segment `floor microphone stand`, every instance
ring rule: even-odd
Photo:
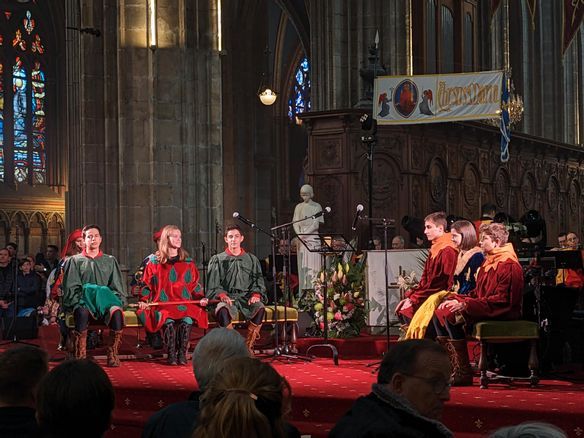
[[[289,360],[313,361],[311,357],[299,355],[295,352],[290,350],[288,343],[288,334],[286,331],[288,326],[287,313],[287,307],[289,307],[290,289],[289,276],[291,272],[290,261],[290,249],[291,243],[289,229],[293,224],[308,219],[304,218],[299,220],[279,225],[271,228],[271,232],[276,232],[281,231],[287,246],[286,254],[282,254],[287,258],[283,262],[283,274],[284,278],[283,291],[284,319],[283,348],[275,350],[274,358],[283,358]],[[274,287],[275,311],[277,308],[276,294],[277,288],[277,283],[276,254],[274,245],[272,256],[272,268]]]
[[[385,353],[389,353],[390,347],[390,343],[389,300],[389,290],[388,267],[388,228],[396,222],[391,219],[382,218],[362,217],[370,222],[381,222],[384,229],[384,266],[385,288],[385,305],[386,327],[386,337],[387,349]],[[367,367],[376,367],[372,372],[376,372],[381,361],[377,361],[372,363],[367,364]]]

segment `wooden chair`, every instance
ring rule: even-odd
[[[516,321],[485,321],[477,323],[474,327],[472,336],[480,342],[480,357],[479,361],[480,379],[480,389],[487,389],[489,382],[493,382],[499,380],[513,381],[514,380],[529,380],[531,387],[535,387],[539,383],[538,370],[537,344],[539,337],[539,328],[537,323],[531,321],[520,320]],[[530,341],[530,351],[528,365],[530,372],[530,377],[511,377],[499,376],[489,377],[487,373],[487,354],[488,344],[493,343],[514,343],[524,341]]]

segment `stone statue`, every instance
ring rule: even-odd
[[[312,247],[316,247],[320,246],[320,239],[316,236],[312,237],[300,236],[302,242],[298,242],[297,252],[299,283],[299,291],[301,292],[306,289],[314,289],[313,282],[321,268],[322,262],[320,253],[314,252],[310,252],[306,246]],[[309,185],[303,185],[300,190],[300,197],[304,200],[295,207],[293,222],[308,217],[308,219],[293,224],[296,235],[307,234],[314,234],[318,233],[320,223],[324,223],[324,217],[310,218],[323,210],[320,204],[312,200],[314,195],[313,188]]]

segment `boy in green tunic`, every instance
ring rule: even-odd
[[[98,320],[104,320],[110,329],[110,339],[108,347],[107,360],[108,366],[116,367],[120,365],[118,353],[122,338],[123,318],[123,307],[126,303],[127,296],[118,262],[113,256],[101,253],[100,247],[102,240],[100,228],[96,225],[88,225],[83,228],[82,232],[85,248],[82,253],[71,257],[67,262],[64,268],[63,281],[63,307],[66,312],[72,312],[74,316],[75,326],[72,339],[75,358],[81,359],[86,357],[87,328],[89,323],[89,317]]]
[[[241,228],[236,225],[230,225],[225,228],[224,240],[228,246],[225,251],[212,257],[208,265],[207,288],[207,298],[212,299],[218,299],[222,301],[216,306],[215,314],[218,324],[223,327],[233,328],[231,321],[238,316],[239,311],[249,323],[246,344],[252,355],[255,342],[259,336],[265,312],[264,303],[266,299],[266,290],[259,260],[252,254],[248,253],[240,246],[244,239]]]

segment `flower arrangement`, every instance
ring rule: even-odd
[[[398,289],[399,287],[400,297],[403,297],[406,292],[410,289],[418,285],[419,281],[416,277],[416,274],[413,270],[409,275],[403,272],[398,276],[397,281]]]
[[[343,263],[341,257],[336,257],[330,267],[321,271],[314,283],[314,289],[307,292],[301,301],[300,307],[312,315],[313,319],[313,325],[310,333],[315,336],[323,335],[325,313],[328,321],[328,335],[332,338],[344,338],[358,336],[365,325],[367,301],[365,297],[365,256],[361,256],[358,260]]]

